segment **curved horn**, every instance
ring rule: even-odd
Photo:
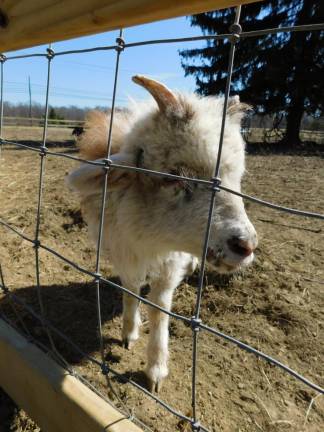
[[[229,99],[228,104],[227,112],[229,116],[234,116],[241,120],[246,113],[247,112],[252,110],[252,106],[249,105],[245,103],[240,102],[240,98],[239,95],[235,95]]]
[[[179,108],[179,104],[175,95],[164,85],[152,79],[140,75],[136,75],[131,78],[135,83],[145,88],[153,97],[156,101],[161,111],[164,112],[169,108],[177,109]]]

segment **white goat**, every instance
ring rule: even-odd
[[[170,311],[173,292],[187,273],[193,271],[197,262],[197,257],[201,256],[210,200],[210,191],[206,186],[193,184],[184,180],[180,181],[111,167],[108,174],[108,185],[103,248],[120,276],[123,285],[136,294],[149,278],[151,288],[149,299]],[[116,113],[113,127],[111,160],[121,165],[131,165],[191,177],[209,180],[213,175],[217,154],[224,99],[213,97],[201,98],[194,94],[186,95],[174,93],[160,83],[142,76],[136,76],[132,79],[151,93],[158,106],[151,103],[134,105],[129,112]],[[253,262],[253,252],[257,245],[256,233],[245,212],[242,198],[220,190],[217,194],[211,229],[207,259],[219,273],[232,272]],[[230,99],[221,161],[220,176],[223,185],[238,191],[244,170],[244,144],[240,131],[240,122],[246,106],[240,103],[238,97]],[[97,239],[99,222],[104,171],[101,167],[85,164],[69,175],[69,185],[80,194],[82,210],[92,238]],[[168,315],[149,306],[150,333],[146,373],[150,388],[157,390],[168,373]],[[88,159],[104,158],[106,153],[109,119],[104,113],[94,112],[89,115],[86,131],[80,140],[81,154]],[[125,346],[129,348],[138,339],[141,320],[138,300],[124,293],[122,338]]]

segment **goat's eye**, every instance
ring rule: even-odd
[[[164,181],[167,183],[177,183],[181,180],[178,179],[176,179],[169,177],[164,177]],[[176,170],[170,170],[169,174],[174,175],[180,176],[179,175],[181,174]]]
[[[172,184],[176,184],[180,183],[180,181],[182,180],[169,177],[163,177],[163,183],[171,186]],[[169,174],[174,175],[175,175],[179,176],[181,174],[178,171],[174,170],[170,170]]]

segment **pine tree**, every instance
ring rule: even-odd
[[[232,93],[240,95],[241,100],[251,104],[259,114],[282,114],[286,124],[286,128],[283,144],[292,146],[298,144],[301,121],[304,113],[311,114],[316,117],[323,113],[324,97],[324,30],[310,32],[287,32],[259,37],[243,38],[236,46],[233,75]],[[242,7],[240,22],[244,32],[248,31],[287,26],[319,23],[324,22],[324,0],[266,0],[262,2],[253,3]],[[204,48],[181,51],[182,63],[186,75],[194,75],[196,79],[197,92],[204,95],[219,94],[224,92],[229,49],[229,40],[222,41],[208,41]],[[191,26],[200,26],[204,34],[229,33],[229,27],[234,22],[234,8],[199,14],[191,17]]]
[[[64,116],[60,115],[55,109],[54,107],[50,107],[49,112],[48,118],[51,120],[58,120],[54,123],[59,124],[63,124],[65,123],[59,120],[64,120]]]

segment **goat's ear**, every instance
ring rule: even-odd
[[[166,113],[170,111],[175,112],[180,111],[181,107],[177,98],[172,92],[171,90],[161,83],[152,79],[140,75],[136,75],[131,78],[135,83],[145,88],[153,97],[157,103],[161,112],[165,112]]]
[[[105,168],[99,165],[83,164],[82,166],[68,175],[66,182],[70,189],[77,192],[84,197],[86,197],[98,193],[102,190],[105,172]],[[108,176],[108,191],[114,189],[127,187],[131,182],[134,176],[134,173],[118,168],[111,167]],[[112,154],[110,158],[111,162],[121,165],[134,165],[133,158],[129,155],[122,153]],[[94,162],[103,162],[103,159],[98,159]]]
[[[231,97],[228,102],[227,112],[230,117],[234,118],[238,121],[241,121],[244,116],[247,112],[252,110],[252,107],[249,105],[240,101],[239,95],[234,95],[236,96]]]

